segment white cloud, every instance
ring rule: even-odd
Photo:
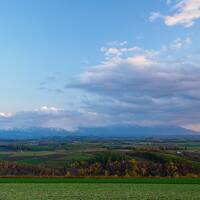
[[[6,113],[0,112],[0,117],[7,118],[5,117],[10,117],[11,115],[11,113]]]
[[[154,62],[154,57],[160,52],[153,50],[145,50],[137,46],[130,47],[124,46],[122,47],[103,47],[99,50],[104,53],[105,59],[105,61],[103,61],[101,67],[102,65],[105,67],[113,67],[117,65],[125,64],[132,65],[136,65],[141,68],[152,64],[156,62]]]
[[[142,50],[139,47],[135,46],[130,48],[126,47],[102,47],[101,50],[103,52],[107,59],[110,59],[112,57],[119,57],[123,55],[125,53],[137,51]]]
[[[47,112],[55,112],[62,111],[62,109],[59,109],[55,107],[42,106],[38,111],[36,108],[36,111]]]
[[[185,46],[187,45],[191,45],[192,43],[192,39],[189,37],[188,37],[184,39],[178,38],[171,43],[170,46],[171,49],[180,49]]]
[[[115,47],[111,48],[103,48],[105,47],[101,48],[101,51],[105,53],[106,56],[118,56],[122,55],[122,49],[116,48]]]
[[[128,44],[128,42],[126,41],[112,41],[108,43],[108,46],[124,46]]]
[[[185,40],[185,43],[189,45],[193,44],[192,43],[192,39],[189,37],[188,36]]]
[[[153,64],[153,61],[145,56],[146,55],[137,55],[139,56],[128,57],[126,61],[127,63],[127,64],[136,66],[143,67],[148,66]]]
[[[149,17],[149,21],[152,22],[153,22],[157,19],[161,17],[161,13],[159,12],[151,12],[150,16]]]
[[[6,114],[1,112],[0,113],[0,117],[6,117]]]
[[[186,26],[184,27],[189,27],[193,25],[194,24],[196,20],[200,18],[200,0],[179,0],[177,4],[175,5],[174,9],[175,11],[173,15],[167,16],[165,18],[165,24],[169,26],[173,26],[179,24]]]

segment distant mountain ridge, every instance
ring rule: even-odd
[[[24,129],[4,130],[0,130],[0,139],[36,139],[56,137],[74,137],[72,136],[81,137],[102,137],[106,138],[116,137],[121,138],[130,137],[128,138],[135,137],[142,137],[165,136],[181,136],[198,135],[198,133],[200,137],[200,133],[187,129],[179,127],[173,126],[154,126],[150,127],[134,126],[110,126],[106,127],[86,128],[82,128],[76,131],[72,132],[61,129],[49,128],[36,128]]]
[[[1,130],[0,128],[0,139],[12,139],[37,139],[51,137],[63,137],[64,134],[64,137],[71,133],[62,129],[48,128],[30,128],[28,129],[19,129],[5,130]]]
[[[199,133],[188,129],[187,129],[175,126],[153,126],[149,127],[135,126],[110,126],[108,127],[88,128],[81,129],[77,131],[79,135],[88,136],[92,135],[90,136],[113,137],[136,137],[143,136],[141,137],[148,136],[146,137],[155,136],[164,136],[187,135],[194,135]]]

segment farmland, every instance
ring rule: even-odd
[[[51,178],[27,177],[28,178],[23,177],[19,178],[15,177],[11,177],[9,178],[0,178],[0,199],[5,200],[10,200],[14,199],[19,200],[25,199],[28,200],[41,199],[45,200],[64,199],[107,199],[134,199],[138,200],[143,199],[160,199],[193,200],[200,198],[199,190],[200,190],[200,178],[63,178],[59,177],[55,178]]]
[[[30,200],[42,199],[46,200],[63,199],[98,199],[135,199],[139,200],[144,199],[144,200],[151,199],[167,199],[174,200],[172,199],[181,200],[196,200],[200,198],[200,185],[188,185],[180,184],[182,185],[166,184],[126,184],[108,183],[104,184],[92,183],[94,184],[86,183],[75,183],[71,184],[67,183],[56,183],[58,184],[50,183],[42,183],[38,184],[32,183],[27,184],[19,183],[9,183],[5,184],[0,184],[0,199],[5,200],[12,200],[14,199],[19,200],[23,199]]]
[[[45,200],[64,199],[134,199],[149,199],[191,200],[200,199],[200,142],[197,138],[189,140],[184,138],[178,139],[162,139],[158,138],[138,139],[122,139],[114,138],[110,139],[98,138],[84,138],[48,139],[40,140],[14,140],[10,141],[4,140],[0,141],[0,200],[9,200],[14,199],[19,200],[24,199],[28,200],[41,199]]]
[[[190,140],[182,138],[171,139],[161,138],[135,139],[103,138],[88,137],[84,138],[54,138],[38,140],[0,140],[0,163],[1,167],[0,172],[0,176],[52,176],[83,177],[89,177],[94,176],[107,177],[200,177],[200,138],[195,138]]]

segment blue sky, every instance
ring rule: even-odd
[[[200,117],[195,108],[200,104],[197,86],[200,80],[195,75],[199,75],[200,33],[200,0],[143,0],[139,1],[127,0],[104,0],[100,1],[86,0],[38,0],[32,1],[18,0],[0,1],[0,89],[1,93],[0,110],[0,128],[12,128],[24,126],[30,127],[34,125],[32,118],[37,118],[38,126],[53,127],[58,124],[58,128],[74,129],[91,124],[91,120],[95,126],[121,123],[145,125],[169,124],[192,128],[200,131]],[[146,108],[145,104],[150,100],[152,107]],[[153,118],[150,113],[156,110],[156,114]],[[30,118],[29,124],[24,123],[26,118]],[[170,90],[173,86],[170,81],[174,82],[174,92]],[[166,82],[158,75],[162,74]],[[142,105],[137,101],[145,101]],[[59,124],[56,120],[64,122]],[[191,121],[192,115],[195,119]],[[173,105],[170,110],[169,105]],[[134,68],[133,73],[130,69]]]

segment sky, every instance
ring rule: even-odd
[[[72,131],[82,127],[88,127],[118,125],[138,125],[143,126],[166,125],[172,125],[189,128],[200,132],[200,18],[200,0],[142,0],[138,1],[128,0],[47,0],[1,0],[0,6],[0,129],[28,128],[33,127],[47,127],[60,128]]]

